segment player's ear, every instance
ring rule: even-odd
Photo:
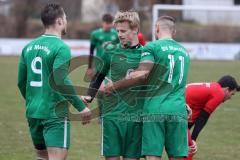
[[[228,93],[232,90],[228,87],[225,87],[225,91]]]
[[[232,90],[228,87],[226,87],[229,92]]]
[[[61,25],[62,25],[63,21],[63,19],[59,17],[59,18],[56,19],[56,24]]]
[[[160,31],[160,27],[159,29],[160,25],[157,24],[156,27],[156,33],[159,33]]]
[[[134,29],[133,27],[133,32],[136,34],[138,34],[139,30],[136,26]]]
[[[174,29],[172,35],[175,36],[176,34],[176,29]]]

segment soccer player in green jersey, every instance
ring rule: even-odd
[[[33,143],[36,150],[37,158],[39,160],[66,160],[70,139],[70,124],[67,117],[59,117],[58,113],[56,112],[58,104],[62,104],[61,107],[68,108],[68,103],[60,103],[67,100],[80,112],[80,119],[89,120],[91,115],[89,110],[77,95],[62,95],[50,86],[49,79],[56,69],[61,75],[66,76],[68,73],[71,55],[70,52],[70,48],[61,40],[61,36],[66,33],[67,22],[65,13],[62,7],[57,4],[48,4],[43,9],[41,13],[41,18],[46,33],[32,41],[24,47],[20,58],[18,72],[18,86],[20,91],[26,102],[26,115]],[[61,76],[53,74],[55,83],[57,84],[61,84],[61,79],[57,79]],[[64,84],[71,86],[71,81],[66,77],[64,80]]]
[[[187,115],[185,97],[185,86],[186,84],[189,66],[189,56],[185,48],[179,44],[179,43],[172,39],[175,32],[175,20],[169,16],[161,16],[156,23],[156,28],[155,32],[157,40],[149,43],[144,47],[140,64],[137,70],[130,73],[126,80],[123,80],[111,85],[107,86],[106,89],[109,93],[113,89],[118,89],[122,87],[126,87],[132,84],[135,84],[141,80],[145,81],[148,75],[148,83],[155,84],[154,88],[149,95],[152,96],[146,96],[143,111],[143,127],[142,150],[142,155],[146,157],[147,160],[160,160],[161,158],[164,146],[170,160],[177,159],[182,159],[188,155],[187,130]],[[162,90],[166,90],[162,95],[158,92]]]
[[[104,46],[109,42],[117,44],[119,41],[118,36],[116,31],[113,27],[112,22],[113,22],[113,18],[111,14],[104,14],[102,18],[102,27],[95,30],[91,33],[90,38],[90,51],[88,67],[87,74],[88,77],[92,77],[94,73],[93,70],[93,65],[92,67],[94,51],[96,48],[96,57],[100,57],[101,58],[104,52],[103,51]]]
[[[135,103],[132,102],[132,97],[134,93],[127,89],[117,92],[110,95],[103,95],[102,101],[104,103],[102,111],[102,153],[106,160],[119,160],[121,156],[126,160],[138,160],[141,156],[142,123],[139,116],[143,105],[140,100]],[[98,67],[99,70],[94,79],[91,83],[89,93],[90,99],[85,98],[86,102],[90,100],[95,96],[96,92],[103,80],[107,74],[109,80],[114,82],[124,78],[133,70],[137,68],[141,59],[142,47],[139,43],[138,39],[138,35],[140,22],[138,14],[135,12],[120,12],[116,14],[114,21],[114,25],[116,28],[121,43],[116,45],[110,44],[106,46],[104,54],[102,60],[104,64],[102,67]]]
[[[104,14],[102,17],[102,27],[95,30],[91,33],[90,38],[90,51],[88,64],[88,68],[86,74],[86,76],[90,79],[92,78],[95,73],[96,73],[98,60],[102,58],[104,53],[104,46],[105,48],[106,44],[111,43],[115,44],[119,43],[119,41],[118,36],[116,31],[113,27],[113,16],[110,14]],[[104,102],[99,101],[100,98],[102,98],[102,95],[98,95],[98,99],[97,102],[99,107],[99,111],[102,112],[102,105],[104,105]],[[97,51],[95,52],[96,54],[94,59],[94,51]]]

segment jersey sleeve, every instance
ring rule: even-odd
[[[24,51],[23,51],[20,57],[18,68],[18,87],[21,93],[25,100],[26,95],[26,91],[27,75],[27,67],[25,63],[24,56]]]
[[[210,100],[208,101],[203,109],[210,114],[224,101],[224,94],[223,92],[219,92],[219,90],[213,89],[211,89],[211,96],[212,96]]]
[[[70,51],[69,47],[65,46],[61,48],[60,48],[55,58],[53,66],[54,72],[54,81],[56,85],[58,90],[60,90],[62,94],[78,111],[82,111],[85,107],[84,103],[81,100],[76,93],[76,92],[71,81],[68,76],[70,63],[71,57]],[[63,94],[67,92],[67,93],[71,93],[71,95]]]
[[[96,32],[95,31],[91,33],[90,38],[90,44],[95,46],[97,43]]]
[[[155,62],[154,55],[154,45],[151,43],[149,43],[145,46],[144,46],[142,51],[141,58],[140,62],[146,61],[150,61],[154,63]]]
[[[104,53],[101,57],[97,57],[100,59],[97,59],[97,60],[95,64],[96,64],[96,68],[97,72],[101,73],[102,74],[107,75],[110,69],[110,53],[106,52],[104,52]]]

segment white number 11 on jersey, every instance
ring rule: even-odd
[[[168,83],[171,83],[172,81],[174,66],[175,66],[174,55],[168,55],[169,62],[170,68],[168,79]],[[183,56],[179,56],[180,64],[180,73],[179,82],[177,83],[181,84],[183,78],[184,72],[184,58]]]

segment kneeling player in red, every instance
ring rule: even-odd
[[[195,154],[197,150],[197,147],[196,140],[200,132],[203,128],[207,122],[210,116],[220,104],[230,99],[236,92],[240,90],[240,88],[237,83],[235,79],[231,76],[227,75],[220,78],[219,82],[203,83],[192,83],[187,85],[186,90],[186,102],[192,110],[192,114],[191,118],[189,118],[188,122],[188,126],[189,130],[194,126],[192,133],[190,137],[189,142],[193,142],[192,143],[189,147],[190,154]]]

